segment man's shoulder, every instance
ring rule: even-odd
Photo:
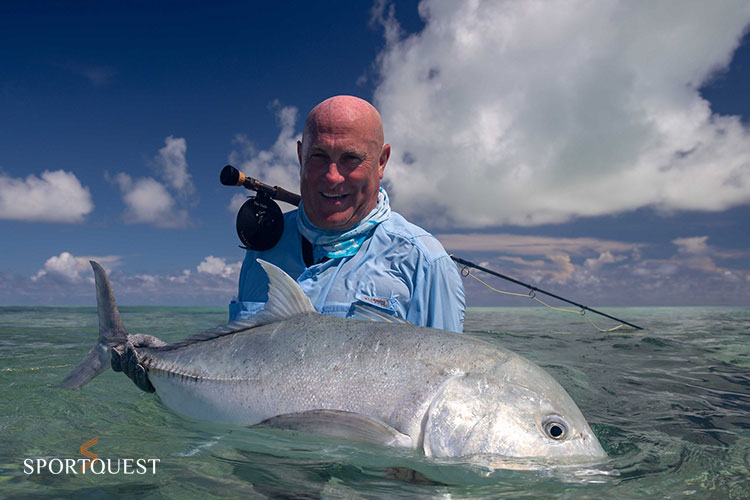
[[[297,208],[296,208],[289,211],[283,213],[283,217],[285,222],[285,224],[293,224],[296,228],[297,220],[297,213],[299,209]]]
[[[396,212],[391,212],[389,219],[382,223],[382,232],[390,238],[394,245],[412,247],[418,251],[431,262],[442,257],[447,257],[447,253],[441,243],[430,233],[421,227],[406,220],[403,216]]]

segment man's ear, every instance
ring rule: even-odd
[[[298,160],[301,168],[302,164],[302,143],[301,141],[297,141],[297,150]]]
[[[391,149],[389,144],[385,144],[382,149],[380,155],[378,167],[379,169],[379,178],[382,179],[383,177],[384,170],[390,156]]]

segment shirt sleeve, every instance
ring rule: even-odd
[[[411,299],[406,319],[415,324],[462,333],[463,325],[465,310],[465,294],[460,275],[455,265],[448,255],[445,254],[430,262],[423,262],[418,268]]]

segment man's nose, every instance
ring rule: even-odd
[[[338,166],[336,162],[331,162],[328,167],[325,177],[326,181],[333,185],[339,184],[345,180],[341,174],[339,170]]]

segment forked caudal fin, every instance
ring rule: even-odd
[[[103,268],[96,262],[90,260],[95,276],[98,314],[99,320],[99,335],[98,342],[61,383],[59,387],[67,389],[78,389],[103,372],[110,366],[110,347],[126,343],[128,334],[121,320],[110,284]]]

